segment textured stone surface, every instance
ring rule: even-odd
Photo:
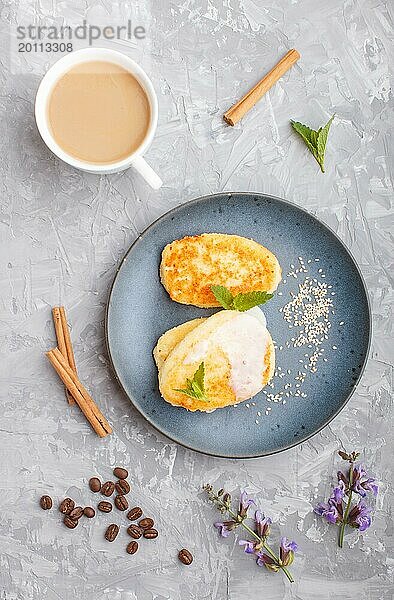
[[[240,600],[253,597],[310,600],[348,599],[389,600],[392,596],[391,564],[387,556],[392,541],[390,436],[392,369],[392,204],[389,67],[392,6],[383,0],[279,0],[270,3],[257,0],[186,0],[121,2],[16,2],[4,4],[1,64],[1,139],[0,275],[1,325],[0,368],[2,407],[0,415],[0,597],[5,600],[164,600]],[[222,190],[255,190],[281,196],[308,209],[339,233],[358,261],[369,288],[374,320],[374,335],[370,358],[361,383],[344,411],[322,432],[303,445],[273,457],[239,462],[201,456],[170,443],[145,423],[121,393],[108,367],[103,328],[105,305],[117,264],[138,233],[166,210],[193,197]],[[33,120],[33,100],[40,76],[56,56],[9,53],[9,42],[21,17],[77,24],[86,16],[121,23],[130,15],[147,29],[147,39],[137,44],[113,43],[113,47],[127,51],[148,69],[160,98],[160,121],[157,136],[147,156],[166,182],[160,192],[152,192],[131,170],[114,176],[87,176],[57,161],[41,143]],[[233,538],[219,540],[211,525],[218,515],[198,494],[205,480],[233,489],[247,487],[274,521],[274,536],[286,535],[297,540],[302,550],[292,568],[297,581],[291,587],[283,577],[259,569],[236,545]],[[130,467],[133,500],[156,519],[162,535],[156,541],[146,541],[132,558],[124,552],[128,537],[122,532],[111,546],[102,538],[106,525],[122,518],[100,514],[72,532],[62,526],[56,510],[42,512],[37,500],[47,492],[57,501],[67,495],[83,505],[97,503],[87,487],[87,479],[94,474],[108,480],[116,463]],[[370,468],[383,482],[373,527],[362,535],[350,534],[341,553],[335,545],[335,530],[313,516],[312,506],[327,494],[337,466],[335,451],[341,446],[360,449]],[[80,375],[116,429],[104,442],[96,438],[77,409],[66,406],[64,393],[43,353],[55,343],[49,308],[59,303],[67,305]],[[220,115],[291,46],[301,51],[302,59],[236,128],[225,127]],[[333,112],[337,114],[327,152],[327,173],[323,176],[301,141],[290,131],[289,118],[298,118],[319,127]],[[183,567],[175,557],[181,547],[188,547],[195,557],[192,567]]]

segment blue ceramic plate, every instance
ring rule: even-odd
[[[118,270],[111,290],[106,317],[106,331],[109,354],[119,382],[134,405],[151,424],[171,439],[191,449],[216,456],[236,458],[257,457],[287,449],[305,440],[320,430],[338,414],[350,397],[362,373],[369,350],[371,323],[368,297],[360,271],[349,252],[335,234],[311,215],[294,205],[275,197],[250,193],[222,193],[196,199],[172,210],[152,224],[129,249]],[[162,399],[158,390],[157,371],[151,354],[157,340],[165,331],[186,321],[201,316],[208,316],[216,311],[173,303],[159,281],[159,268],[161,253],[165,245],[173,240],[204,232],[215,232],[235,234],[251,238],[266,246],[275,253],[282,267],[283,279],[273,299],[264,306],[268,327],[277,346],[276,357],[277,373],[270,385],[249,401],[208,414],[188,411],[171,406]],[[306,277],[316,286],[323,286],[330,305],[328,320],[331,326],[318,349],[323,350],[318,360],[316,372],[311,372],[309,359],[315,349],[306,345],[293,347],[302,329],[291,320],[285,320],[283,316],[292,311],[284,308],[298,292]]]

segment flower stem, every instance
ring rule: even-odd
[[[242,526],[252,536],[261,543],[264,548],[267,552],[275,561],[282,570],[290,582],[293,584],[294,580],[291,574],[285,566],[280,565],[280,561],[279,558],[265,541],[261,538],[246,524],[244,520],[238,521],[238,517],[238,515],[231,510],[218,496],[215,500],[219,503],[224,507],[225,507],[230,516]]]
[[[343,546],[344,537],[345,529],[347,523],[347,519],[350,511],[352,496],[352,490],[350,490],[348,498],[348,500],[343,518],[340,529],[339,535],[339,539],[338,543],[340,548],[344,547]]]
[[[349,473],[349,490],[348,499],[344,515],[342,521],[339,534],[339,538],[338,543],[340,548],[343,548],[344,535],[348,517],[350,511],[352,498],[352,491],[351,487],[353,483],[353,462],[351,462]]]

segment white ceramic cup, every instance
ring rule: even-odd
[[[43,78],[38,89],[35,102],[35,116],[38,129],[42,138],[51,151],[62,160],[70,165],[87,172],[101,174],[118,172],[133,166],[153,189],[159,189],[163,183],[161,179],[144,159],[143,155],[151,144],[157,127],[158,113],[158,106],[157,97],[150,79],[142,68],[134,61],[124,54],[110,49],[100,48],[87,48],[70,53],[58,60],[47,72]],[[82,161],[68,154],[57,144],[50,130],[47,107],[49,98],[54,86],[62,75],[76,65],[87,61],[105,61],[117,64],[131,72],[141,85],[146,93],[150,104],[151,116],[148,131],[142,143],[137,150],[121,161],[109,164],[98,164]]]

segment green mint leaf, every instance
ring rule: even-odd
[[[316,157],[315,155],[317,132],[313,130],[307,126],[299,122],[291,121],[291,124],[293,128],[302,138],[311,152]]]
[[[216,285],[212,285],[211,289],[215,297],[224,308],[228,310],[236,310],[242,312],[246,311],[254,307],[265,303],[273,297],[273,295],[263,291],[254,291],[246,293],[240,293],[235,296],[224,286]]]
[[[232,293],[226,287],[219,285],[212,285],[211,290],[216,299],[225,309],[229,310],[233,309],[233,302],[234,298]]]
[[[333,120],[335,115],[333,115],[324,127],[319,129],[317,139],[318,161],[322,171],[324,174],[324,162],[325,150],[327,142],[329,131]]]
[[[205,388],[204,384],[205,370],[204,361],[199,366],[192,379],[186,379],[186,388],[173,390],[184,394],[190,397],[198,399],[204,401],[208,401],[205,395]]]
[[[335,115],[333,115],[325,126],[316,131],[301,123],[292,120],[291,124],[294,130],[300,135],[318,163],[322,172],[324,173],[324,160],[327,141],[330,128]]]
[[[253,291],[246,293],[240,293],[235,296],[233,303],[234,309],[243,312],[248,310],[254,307],[259,305],[264,304],[273,297],[273,295],[263,291]]]
[[[193,379],[193,383],[198,386],[200,390],[204,393],[204,385],[205,371],[205,367],[204,362],[201,362],[201,363],[198,368],[194,375]]]

